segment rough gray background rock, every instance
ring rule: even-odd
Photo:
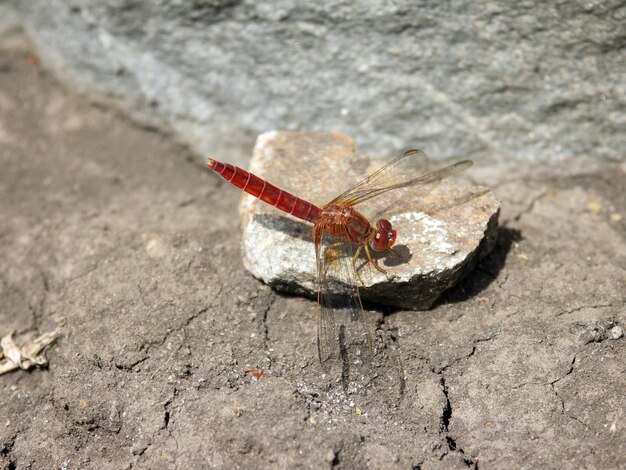
[[[453,2],[385,2],[328,0],[324,2],[211,0],[190,2],[115,0],[15,0],[3,6],[17,9],[45,64],[83,88],[99,90],[142,117],[169,125],[197,151],[237,163],[248,160],[255,136],[268,129],[340,130],[355,138],[360,148],[385,157],[407,147],[419,147],[435,159],[467,157],[486,160],[560,162],[568,159],[573,166],[587,165],[597,159],[622,159],[625,151],[626,61],[624,27],[626,7],[620,0]]]
[[[602,163],[598,169],[565,177],[560,169],[529,178],[512,178],[497,166],[487,168],[502,203],[502,226],[496,248],[462,284],[446,294],[430,312],[375,312],[378,332],[389,334],[405,378],[403,395],[385,385],[394,371],[384,367],[366,392],[345,398],[337,384],[323,376],[315,358],[315,300],[279,295],[246,273],[240,255],[241,232],[236,214],[239,196],[197,162],[198,157],[159,132],[137,127],[108,107],[92,106],[57,84],[28,54],[33,51],[23,37],[12,35],[0,43],[0,329],[17,330],[16,341],[53,330],[64,317],[63,335],[48,353],[49,369],[0,376],[0,466],[11,469],[236,468],[514,468],[620,468],[626,454],[625,337],[612,338],[615,327],[626,325],[626,164]],[[267,370],[270,377],[254,382],[245,367]]]

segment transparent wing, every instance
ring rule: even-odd
[[[375,383],[380,384],[385,390],[385,400],[397,404],[402,398],[404,391],[404,373],[399,356],[389,347],[384,337],[377,336],[373,322],[368,321],[362,307],[358,289],[357,278],[352,260],[354,256],[356,245],[342,238],[335,237],[322,225],[316,227],[320,235],[316,244],[317,266],[318,270],[320,314],[318,324],[318,352],[321,365],[326,372],[340,371],[340,381],[346,394],[353,396]],[[330,373],[328,379],[339,381],[335,373]]]
[[[347,240],[335,237],[323,225],[317,228],[320,233],[319,242],[316,246],[320,311],[318,326],[318,353],[321,364],[327,370],[335,366],[340,367],[342,379],[345,388],[349,378],[350,367],[366,354],[371,345],[370,332],[363,316],[363,311],[352,261],[356,246]]]
[[[406,185],[393,191],[382,191],[377,193],[376,196],[381,196],[367,204],[372,207],[362,211],[374,220],[384,216],[387,217],[395,213],[399,213],[417,209],[415,208],[416,199],[424,197],[430,193],[446,178],[463,171],[472,166],[473,162],[469,160],[464,160],[431,172],[427,172],[412,180]],[[420,206],[420,210],[424,209]]]
[[[332,202],[343,205],[354,205],[377,198],[369,204],[366,210],[359,209],[367,216],[373,218],[389,212],[397,201],[406,197],[409,192],[412,199],[426,194],[432,191],[441,180],[469,168],[473,163],[469,160],[464,160],[434,171],[427,172],[428,160],[425,154],[418,150],[413,149],[405,152],[336,198]]]
[[[331,203],[336,203],[346,205],[353,205],[375,196],[384,191],[410,185],[413,180],[423,174],[428,166],[428,159],[422,151],[416,149],[412,149],[404,152],[398,156],[368,177],[359,182],[349,189],[334,199]]]

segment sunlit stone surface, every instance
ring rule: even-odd
[[[440,294],[460,280],[492,247],[496,234],[499,203],[487,188],[462,186],[457,181],[467,176],[462,174],[439,183],[426,195],[408,195],[384,214],[392,223],[398,234],[395,246],[402,259],[392,253],[381,254],[380,264],[388,273],[383,274],[366,266],[359,271],[367,288],[360,288],[363,300],[406,308],[427,309]],[[340,132],[313,132],[307,133],[270,131],[259,136],[249,170],[277,186],[315,204],[322,206],[382,165],[379,161],[356,153],[354,141]],[[244,264],[253,275],[280,290],[313,295],[317,292],[315,257],[311,234],[312,225],[290,216],[246,194],[239,207],[242,215]],[[371,200],[357,206],[366,216]],[[443,166],[430,161],[430,169]]]

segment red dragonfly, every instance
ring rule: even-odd
[[[427,157],[423,152],[413,149],[404,152],[377,171],[321,207],[295,196],[244,170],[230,164],[208,159],[207,166],[244,191],[293,216],[313,224],[313,233],[318,279],[318,298],[321,308],[318,324],[317,346],[320,362],[324,365],[334,358],[341,358],[345,362],[346,351],[356,349],[359,357],[364,346],[371,352],[372,345],[370,335],[360,319],[363,311],[358,289],[363,283],[358,270],[369,264],[382,273],[387,273],[378,263],[377,254],[392,251],[397,235],[389,220],[379,216],[391,209],[406,196],[407,191],[421,195],[427,194],[444,178],[470,167],[473,162],[465,160],[434,171],[427,171]],[[356,265],[361,256],[365,255],[365,263],[361,266]],[[376,220],[374,226],[369,220]],[[372,214],[369,219],[365,213]]]

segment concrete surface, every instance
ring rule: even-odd
[[[256,135],[269,129],[312,130],[340,130],[356,139],[360,147],[387,158],[415,142],[434,159],[486,158],[497,162],[526,161],[588,165],[597,159],[614,161],[623,158],[626,99],[626,60],[623,34],[626,8],[621,0],[546,2],[539,0],[478,2],[330,0],[303,3],[295,0],[256,1],[248,0],[198,0],[191,2],[163,0],[16,0],[4,2],[5,10],[12,9],[38,46],[43,63],[79,87],[98,91],[143,118],[170,126],[200,154],[229,154],[236,163],[246,163]]]
[[[14,34],[2,38],[0,54],[0,337],[15,329],[18,342],[62,326],[63,335],[48,352],[49,369],[0,375],[0,462],[8,469],[233,468],[623,468],[626,451],[626,340],[613,332],[626,323],[626,165],[603,162],[594,171],[572,173],[569,166],[548,170],[528,164],[515,173],[477,162],[481,182],[489,182],[503,203],[498,242],[494,250],[463,283],[445,294],[431,311],[371,312],[379,332],[387,334],[399,368],[381,367],[371,386],[346,396],[333,377],[323,376],[315,358],[315,301],[278,294],[246,273],[241,260],[237,194],[203,168],[197,156],[165,134],[135,125],[112,108],[91,104],[57,82],[42,68],[22,35]],[[257,380],[245,368],[268,372],[268,377]],[[388,389],[391,377],[401,377],[401,387]]]

